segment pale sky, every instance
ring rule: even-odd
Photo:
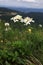
[[[43,0],[0,0],[0,7],[3,6],[16,7],[22,7],[35,8],[43,8]]]

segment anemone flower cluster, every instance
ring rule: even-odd
[[[32,19],[34,18],[26,17],[24,20],[25,25],[27,25],[31,23],[32,21],[33,23],[36,22]]]
[[[16,16],[11,18],[11,20],[15,21],[14,22],[14,23],[22,20],[22,16],[18,15],[16,15]]]
[[[32,19],[34,18],[26,17],[23,19],[21,15],[16,15],[16,16],[11,18],[12,21],[13,19],[14,23],[20,21],[20,22],[25,24],[26,25],[30,24],[32,21],[33,23],[36,22]]]

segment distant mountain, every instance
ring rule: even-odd
[[[9,9],[9,8],[4,7],[0,7],[0,18],[7,21],[8,19],[9,21],[10,17],[14,16],[18,14],[18,11]]]
[[[18,12],[18,11],[11,9],[7,7],[0,7],[0,12],[4,12],[2,13],[7,12]]]
[[[13,7],[9,7],[10,9],[23,12],[27,13],[28,12],[43,12],[43,9],[39,9],[33,8],[23,8]]]

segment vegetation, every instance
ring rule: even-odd
[[[8,26],[8,30],[6,31],[6,26],[5,26],[6,21],[0,20],[0,65],[39,65],[39,64],[41,65],[41,63],[43,64],[43,28],[39,27],[36,28],[34,26],[33,27],[31,25],[25,26],[25,25],[23,25],[22,23],[13,23],[13,21],[11,21],[9,22],[10,25]],[[39,60],[38,63],[35,61],[34,57],[37,58]],[[40,62],[42,62],[40,63]],[[33,60],[32,60],[33,59]]]
[[[19,12],[15,11],[15,12],[11,10],[9,9],[4,8],[6,9],[2,8],[0,8],[0,18],[3,20],[0,20],[0,65],[41,65],[41,62],[43,65],[43,26],[42,28],[43,22],[43,20],[42,16],[43,18],[43,13],[33,13],[35,12],[31,13],[24,13],[24,14],[21,12]],[[35,22],[34,24],[30,23],[33,25],[29,25],[25,26],[24,24],[19,22],[18,24],[18,22],[14,23],[13,21],[10,21],[10,18],[15,15],[18,14],[19,14],[23,16],[24,17],[29,16],[34,18]],[[9,22],[10,25],[6,27],[5,24],[7,22]],[[41,27],[39,26],[41,22],[41,25],[42,23]],[[16,14],[14,13],[17,12]],[[13,12],[13,14],[11,13]]]

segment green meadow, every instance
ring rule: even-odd
[[[4,20],[0,20],[0,65],[42,65],[43,63],[43,27],[41,27],[37,26],[37,28],[35,25],[31,26],[33,25],[29,25],[25,26],[23,23],[17,22],[19,23],[15,23],[12,21],[9,22],[9,26],[7,26],[8,30],[6,30],[6,26],[5,25],[6,21]]]

